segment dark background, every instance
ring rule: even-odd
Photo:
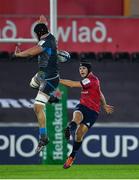
[[[106,62],[102,61],[100,62],[96,61],[92,61],[92,65],[94,74],[97,75],[101,82],[101,87],[104,94],[106,98],[107,102],[115,107],[115,112],[111,115],[107,115],[102,111],[101,111],[98,122],[128,122],[133,123],[139,121],[139,114],[138,116],[139,108],[139,62],[118,62],[110,61]],[[29,83],[31,79],[37,71],[37,62],[33,61],[20,59],[15,61],[9,60],[11,61],[0,61],[0,81],[1,85],[0,92],[0,99],[9,99],[9,98],[17,100],[23,98],[29,101],[35,98],[37,91],[30,88]],[[37,122],[32,108],[22,106],[22,108],[15,108],[11,106],[10,108],[2,108],[0,103],[0,122],[24,122],[22,123],[31,122]],[[79,61],[74,59],[73,59],[68,62],[64,63],[59,63],[60,70],[60,74],[61,78],[69,79],[74,80],[80,80],[79,72],[78,71]],[[68,88],[68,100],[74,99],[79,100],[80,94],[80,89],[76,88]],[[73,109],[68,109],[68,113],[69,121],[72,117]]]

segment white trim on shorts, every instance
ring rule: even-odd
[[[39,104],[44,105],[48,102],[49,98],[46,97],[45,94],[38,92],[38,93],[35,99],[35,103],[33,104]]]

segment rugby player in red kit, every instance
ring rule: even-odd
[[[71,122],[70,122],[65,130],[65,136],[68,141],[70,138],[71,132],[76,130],[75,134],[75,138],[73,144],[73,148],[71,153],[67,159],[63,167],[66,169],[70,167],[73,163],[75,159],[76,154],[81,146],[82,142],[84,136],[87,132],[93,125],[97,119],[99,114],[101,104],[106,113],[110,115],[113,111],[113,106],[108,105],[102,92],[101,91],[99,79],[93,74],[92,69],[91,63],[90,63],[86,61],[82,61],[81,63],[80,61],[79,72],[81,77],[83,78],[82,81],[75,81],[63,79],[60,79],[60,83],[66,86],[73,87],[78,87],[82,88],[81,93],[80,102],[76,107],[73,113],[73,118]]]

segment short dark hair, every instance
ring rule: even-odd
[[[92,71],[92,63],[87,61],[88,60],[81,60],[80,63],[80,67],[83,66],[87,68],[88,69],[88,73]]]
[[[39,40],[41,36],[48,33],[49,32],[48,29],[47,25],[43,23],[40,23],[36,24],[34,28],[34,32],[37,34],[38,38]]]

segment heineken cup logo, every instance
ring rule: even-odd
[[[62,101],[60,101],[60,102],[54,105],[54,119],[53,123],[54,129],[54,138],[53,143],[54,147],[53,154],[53,159],[56,160],[63,160],[63,110]],[[58,89],[56,90],[54,95],[60,99],[62,99],[62,95],[63,93],[59,90],[61,89]]]
[[[64,137],[63,133],[63,129],[66,127],[67,123],[67,91],[65,87],[60,85],[59,86],[59,87],[55,92],[53,95],[59,99],[59,102],[51,104],[47,104],[46,108],[47,122],[48,135],[50,140],[50,142],[45,150],[46,152],[43,157],[43,162],[49,164],[56,164],[63,163],[66,157],[67,153],[67,142]]]
[[[53,143],[54,147],[53,154],[53,159],[56,160],[63,160],[63,123],[62,119],[63,113],[62,103],[59,103],[54,105],[55,110],[53,111],[55,111],[54,116],[54,120],[52,124],[53,124],[54,128],[54,138]]]

